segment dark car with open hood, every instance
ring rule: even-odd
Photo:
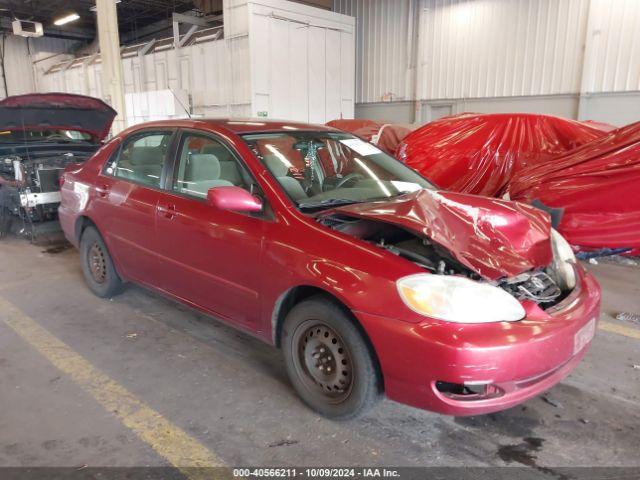
[[[116,112],[101,100],[86,96],[57,93],[46,93],[8,97],[0,102],[0,238],[14,227],[33,236],[41,229],[50,229],[49,221],[57,221],[57,209],[60,201],[59,182],[60,174],[67,165],[84,162],[96,152],[108,134]]]
[[[568,243],[552,228],[549,214],[525,204],[438,190],[417,173],[364,140],[329,127],[263,120],[177,120],[141,124],[119,134],[84,165],[67,167],[62,177],[60,221],[68,240],[78,247],[87,286],[100,297],[114,296],[131,280],[200,310],[282,349],[289,378],[303,401],[326,417],[345,419],[361,413],[382,395],[410,405],[452,415],[473,415],[506,409],[539,394],[563,379],[580,362],[592,340],[599,316],[600,290],[595,280],[578,264]]]

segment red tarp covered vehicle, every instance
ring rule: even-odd
[[[509,186],[507,190],[511,199],[530,203],[537,200],[550,207],[564,209],[559,229],[571,244],[586,250],[629,248],[640,249],[640,122],[616,130],[603,137],[566,154],[522,170]]]
[[[351,133],[363,139],[373,143],[386,152],[391,155],[395,155],[398,145],[408,134],[417,129],[420,125],[412,124],[404,124],[380,123],[373,120],[361,119],[339,119],[328,122],[326,125]]]
[[[501,196],[512,176],[522,169],[547,160],[605,135],[607,129],[597,124],[589,124],[547,115],[527,114],[471,114],[467,113],[443,118],[428,124],[408,135],[400,144],[396,153],[397,158],[419,172],[440,187],[454,191],[490,196]]]

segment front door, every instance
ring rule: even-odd
[[[182,299],[225,319],[254,330],[258,328],[259,308],[259,286],[261,279],[259,268],[263,232],[268,220],[262,215],[250,215],[216,209],[206,203],[207,191],[211,188],[233,185],[250,190],[255,183],[234,152],[215,137],[195,132],[183,132],[178,147],[172,180],[158,206],[157,221],[158,252],[162,257],[162,276],[163,288]]]

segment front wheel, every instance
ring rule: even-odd
[[[95,227],[87,227],[83,232],[80,243],[80,252],[82,269],[86,283],[95,295],[102,298],[109,298],[121,292],[123,284],[115,269],[112,259],[101,236]]]
[[[373,406],[381,395],[381,383],[375,360],[363,336],[349,316],[337,305],[328,299],[318,296],[302,302],[295,306],[287,316],[282,329],[281,340],[288,376],[296,391],[308,406],[319,413],[331,419],[344,420],[357,417]]]

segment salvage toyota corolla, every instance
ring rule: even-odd
[[[137,125],[115,137],[81,167],[68,167],[62,178],[60,220],[67,238],[80,249],[81,265],[89,288],[101,298],[118,294],[126,281],[138,283],[200,310],[282,348],[290,381],[304,401],[313,409],[330,418],[346,419],[362,412],[384,393],[390,398],[417,407],[453,415],[481,414],[508,408],[542,392],[564,378],[583,357],[593,337],[599,315],[600,291],[596,281],[577,263],[567,242],[552,228],[547,213],[519,203],[435,190],[424,178],[370,144],[338,130],[313,125],[255,120],[174,120]]]

